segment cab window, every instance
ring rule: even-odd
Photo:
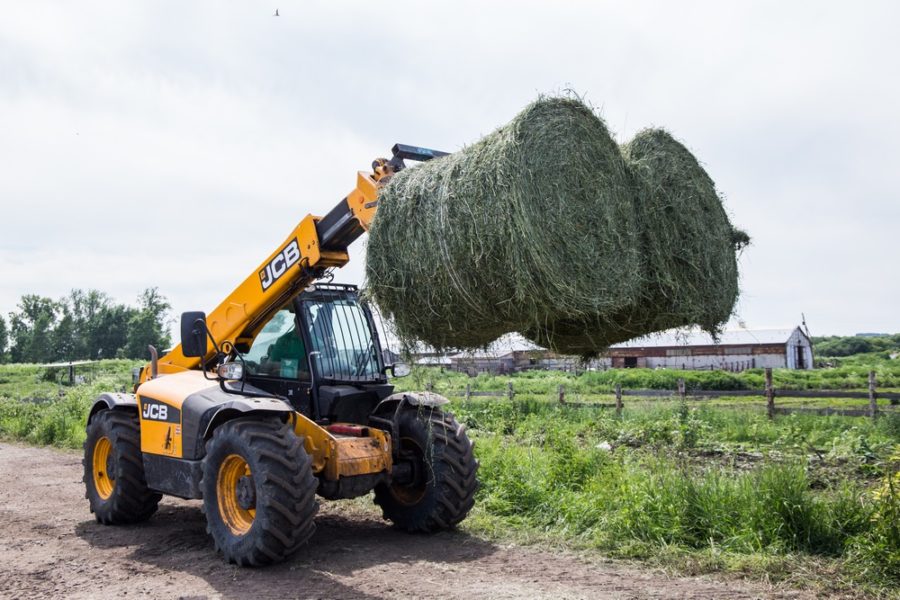
[[[249,350],[244,356],[249,374],[290,379],[309,379],[307,354],[303,342],[296,329],[296,320],[293,311],[289,309],[284,309],[277,312],[256,336]]]
[[[356,298],[339,298],[341,299],[306,300],[302,303],[305,317],[310,326],[309,334],[312,347],[311,357],[315,364],[317,375],[327,378],[348,381],[368,381],[377,380],[382,376],[377,354],[377,346],[365,312]]]

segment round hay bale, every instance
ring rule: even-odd
[[[645,300],[655,311],[642,311],[637,315],[648,332],[696,324],[714,335],[730,317],[739,293],[736,250],[750,240],[743,232],[738,233],[731,224],[712,180],[691,152],[663,129],[645,129],[622,149],[638,187],[638,199],[636,207],[641,228],[641,244],[646,286],[643,295]]]
[[[626,307],[633,306],[642,289],[639,248],[632,186],[624,159],[602,121],[582,102],[568,98],[542,98],[528,106],[514,120],[465,149],[397,173],[379,195],[379,208],[368,237],[366,272],[368,292],[384,313],[392,317],[399,336],[405,340],[420,340],[438,348],[471,348],[484,346],[508,331],[540,330],[552,321],[593,319],[618,314]]]
[[[636,198],[635,207],[639,232],[641,259],[640,278],[642,287],[633,304],[615,316],[595,315],[587,319],[565,319],[526,331],[525,335],[537,343],[564,352],[578,354],[593,354],[609,345],[658,331],[695,324],[715,335],[731,315],[739,292],[736,251],[750,242],[747,234],[732,227],[713,182],[691,152],[664,130],[647,128],[621,149],[634,182]]]

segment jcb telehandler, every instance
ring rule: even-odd
[[[390,159],[376,159],[371,172],[359,172],[356,188],[324,217],[305,216],[287,239],[208,316],[196,311],[181,315],[181,344],[160,358],[151,347],[151,363],[135,372],[134,393],[103,393],[90,408],[84,452],[84,480],[91,511],[103,525],[144,521],[156,511],[162,493],[188,499],[202,499],[209,534],[226,559],[241,565],[261,565],[281,561],[308,541],[313,532],[318,495],[328,499],[353,498],[374,490],[374,498],[386,518],[405,530],[431,532],[457,525],[473,507],[477,465],[470,439],[451,414],[441,410],[447,399],[432,393],[395,393],[386,376],[409,373],[405,364],[386,364],[374,318],[354,286],[329,284],[331,270],[349,262],[347,247],[367,230],[377,210],[379,187],[404,166],[404,159],[424,161],[446,153],[397,144]]]

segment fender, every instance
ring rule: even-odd
[[[392,440],[391,444],[393,457],[395,461],[399,459],[400,444],[392,441],[399,439],[399,415],[404,406],[428,407],[436,408],[449,403],[449,399],[441,395],[431,392],[403,392],[390,395],[380,402],[370,415],[369,419],[373,426],[390,432]]]
[[[254,413],[276,416],[284,415],[284,419],[296,410],[286,401],[270,397],[262,390],[247,385],[243,387],[247,393],[258,392],[261,397],[245,396],[225,392],[217,385],[189,395],[182,404],[183,458],[200,459],[205,455],[205,444],[216,428],[228,420]]]
[[[121,409],[138,411],[138,404],[135,394],[123,393],[109,392],[102,394],[96,398],[88,414],[87,423],[89,424],[94,416],[102,410],[113,409]]]
[[[442,406],[450,402],[445,396],[431,392],[399,392],[391,395],[382,400],[373,411],[373,414],[382,413],[388,411],[396,412],[402,405],[407,404],[414,406],[437,407]]]
[[[201,420],[201,424],[204,439],[208,438],[217,426],[230,419],[225,418],[228,412],[233,413],[233,419],[248,413],[255,412],[273,414],[289,414],[295,412],[294,408],[284,401],[267,398],[251,398],[247,397],[233,400],[219,405],[208,410]]]

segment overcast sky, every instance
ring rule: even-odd
[[[750,327],[796,325],[804,312],[813,334],[900,331],[898,257],[900,134],[900,2],[486,2],[473,2],[169,2],[2,2],[0,27],[0,313],[7,314],[25,292],[60,297],[73,288],[97,288],[130,303],[144,287],[158,286],[175,310],[211,310],[279,244],[306,213],[324,214],[355,185],[355,175],[398,141],[453,151],[504,123],[540,93],[572,88],[596,105],[621,143],[646,126],[666,126],[700,158],[724,195],[735,224],[751,233],[753,244],[741,257],[742,290],[738,316]],[[340,279],[361,284],[365,247],[358,242]]]

